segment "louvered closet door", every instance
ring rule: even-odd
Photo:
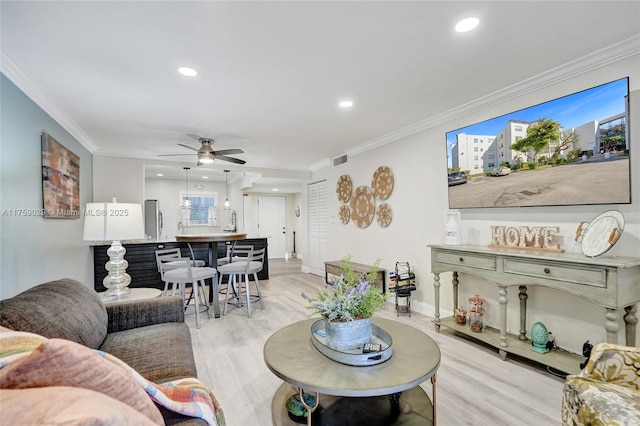
[[[320,276],[324,276],[324,262],[327,261],[328,218],[327,207],[327,185],[325,181],[308,184],[309,239],[309,248],[308,252],[309,260],[309,272]]]

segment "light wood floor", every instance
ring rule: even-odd
[[[245,308],[232,308],[225,317],[208,319],[203,315],[201,328],[196,330],[194,315],[187,316],[187,322],[190,326],[199,378],[213,389],[222,406],[229,426],[271,426],[271,399],[282,381],[270,372],[263,362],[262,349],[267,338],[282,327],[308,317],[307,303],[301,296],[301,290],[311,294],[323,286],[323,278],[300,272],[301,261],[295,259],[270,261],[270,279],[260,282],[266,307],[263,311],[255,303],[252,318],[247,318]],[[559,425],[563,379],[552,375],[542,368],[511,359],[502,362],[495,349],[485,347],[448,332],[437,333],[429,317],[413,312],[411,317],[404,315],[397,317],[393,304],[375,315],[406,323],[430,335],[440,346],[442,359],[437,378],[437,423],[442,426],[475,425]],[[426,382],[422,386],[431,396],[431,384]]]

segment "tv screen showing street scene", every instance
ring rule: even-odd
[[[630,180],[629,97],[629,84],[627,77],[446,133],[449,208],[453,209],[607,204],[629,204],[631,200]]]

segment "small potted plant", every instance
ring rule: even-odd
[[[376,279],[378,272],[379,260],[377,260],[370,271],[366,274],[360,275],[353,270],[350,255],[343,259],[341,267],[343,274],[331,284],[327,284],[324,290],[313,296],[306,295],[303,291],[302,296],[310,302],[309,309],[325,318],[325,341],[327,346],[335,350],[343,351],[355,349],[371,341],[372,333],[372,317],[375,312],[383,308],[387,297],[379,288],[372,284]]]

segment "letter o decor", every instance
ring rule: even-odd
[[[514,227],[510,227],[506,229],[505,236],[506,244],[509,246],[519,246],[520,236],[519,230]]]

